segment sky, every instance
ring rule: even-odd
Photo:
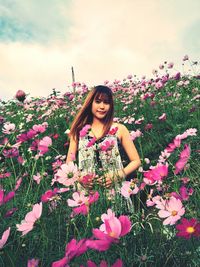
[[[0,0],[0,99],[8,100],[13,98],[17,90],[23,90],[32,97],[39,96],[47,96],[52,93],[53,88],[63,93],[69,90],[72,80],[71,68],[73,65],[76,81],[92,86],[99,84],[103,84],[105,80],[111,81],[124,79],[130,74],[135,75],[139,78],[145,75],[149,78],[152,74],[152,69],[156,69],[165,61],[175,63],[175,68],[181,67],[183,56],[187,54],[192,59],[198,61],[200,56],[200,0],[194,0],[73,0]]]

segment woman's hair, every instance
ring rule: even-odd
[[[96,86],[91,90],[86,98],[84,103],[81,109],[76,116],[71,126],[70,133],[70,138],[71,136],[76,140],[78,140],[80,130],[87,124],[92,124],[93,119],[92,108],[92,104],[95,99],[103,97],[103,100],[106,96],[106,100],[109,102],[110,106],[109,110],[103,120],[104,122],[104,128],[103,135],[101,136],[105,136],[109,130],[113,122],[114,111],[113,96],[111,89],[109,87],[101,85],[97,85],[99,86]]]

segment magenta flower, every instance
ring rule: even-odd
[[[93,229],[93,236],[98,240],[94,240],[92,239],[87,241],[87,246],[92,249],[95,249],[100,251],[104,251],[108,249],[113,242],[116,243],[119,241],[119,238],[125,235],[130,232],[131,228],[131,223],[128,217],[129,216],[120,216],[119,218],[115,217],[115,213],[110,209],[108,209],[106,214],[102,214],[101,218],[104,223],[101,225],[99,229]]]
[[[176,225],[176,229],[179,231],[176,235],[176,236],[186,238],[184,239],[189,239],[193,236],[198,237],[200,236],[200,223],[194,218],[193,218],[189,220],[185,218],[182,218],[180,224]]]
[[[86,243],[86,239],[83,239],[78,242],[77,243],[76,239],[72,239],[66,246],[65,251],[65,255],[62,259],[55,262],[53,262],[51,267],[67,267],[69,262],[75,257],[77,257],[81,255],[86,252],[88,248],[87,249]]]
[[[86,147],[88,148],[94,145],[97,139],[95,138],[97,137],[93,137],[87,144]]]
[[[44,202],[42,203],[47,202],[53,199],[51,198],[54,197],[57,193],[59,189],[57,188],[52,189],[54,190],[47,190],[41,197],[41,202]]]
[[[39,203],[41,204],[35,204],[33,207],[32,211],[28,212],[25,217],[25,219],[21,221],[21,224],[17,224],[16,226],[18,231],[20,231],[22,232],[22,236],[26,235],[26,234],[32,230],[35,222],[41,217],[42,211],[42,202]]]
[[[34,259],[34,258],[30,260],[28,260],[27,267],[38,267],[39,265],[39,259]]]
[[[152,185],[158,182],[162,182],[162,181],[168,174],[168,166],[166,165],[159,165],[155,167],[155,168],[148,171],[144,172],[144,176],[145,178],[143,179],[146,184],[151,185]]]
[[[42,155],[43,155],[48,152],[49,148],[49,146],[53,145],[52,144],[52,141],[50,137],[47,136],[45,137],[41,140],[39,142],[38,146],[39,154]]]
[[[101,151],[105,151],[104,152],[112,150],[112,148],[113,148],[115,144],[115,140],[105,140],[100,147]]]
[[[6,243],[8,238],[10,234],[10,227],[5,231],[4,232],[1,239],[0,240],[0,249],[2,249]]]
[[[183,169],[188,161],[188,160],[190,156],[190,149],[189,145],[186,144],[183,151],[180,154],[180,159],[176,162],[175,166],[175,170],[174,172],[175,174],[179,174]]]
[[[181,186],[179,190],[179,194],[175,192],[173,192],[169,195],[176,197],[175,198],[182,200],[180,201],[186,201],[190,198],[188,197],[193,194],[193,190],[194,189],[190,188],[189,189],[184,186]]]
[[[115,135],[118,130],[118,127],[113,127],[109,130],[108,134],[111,135]]]
[[[5,218],[10,217],[18,210],[17,208],[13,208],[9,210],[8,210],[4,216]]]
[[[181,201],[180,200],[173,197],[169,197],[171,198],[168,200],[163,200],[162,198],[160,202],[157,202],[156,208],[160,209],[159,213],[158,211],[158,216],[161,218],[167,218],[163,221],[163,225],[169,225],[167,224],[174,225],[181,217],[185,213],[185,209],[183,206]]]
[[[13,197],[14,199],[15,193],[14,191],[9,192],[7,195],[4,195],[4,190],[0,188],[0,206],[6,203],[12,199]]]
[[[79,133],[80,138],[81,138],[85,137],[88,133],[89,129],[91,129],[91,125],[88,124],[84,126]]]
[[[3,155],[7,158],[14,158],[19,156],[19,151],[17,147],[11,147],[13,148],[6,150],[5,148],[3,151]]]

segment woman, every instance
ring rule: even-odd
[[[111,89],[106,86],[99,85],[93,88],[89,93],[81,109],[73,121],[70,132],[70,143],[68,152],[66,162],[71,162],[78,153],[78,162],[79,168],[82,172],[83,175],[95,172],[103,171],[103,177],[98,178],[97,182],[108,187],[114,182],[120,179],[123,179],[139,167],[141,163],[138,153],[132,141],[128,130],[124,125],[113,122],[114,109],[113,96]],[[119,149],[120,144],[123,147],[130,161],[127,166],[123,167]],[[93,182],[91,178],[90,187]]]

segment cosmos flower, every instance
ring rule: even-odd
[[[200,223],[194,218],[190,219],[182,218],[181,221],[181,223],[176,225],[176,229],[179,231],[176,235],[176,236],[186,238],[184,239],[189,239],[193,236],[198,237],[200,236]]]
[[[163,221],[163,225],[173,225],[183,216],[185,212],[185,208],[184,208],[180,199],[177,199],[171,196],[169,200],[163,200],[162,198],[160,202],[157,202],[156,208],[160,209],[159,213],[158,211],[158,216],[161,218],[167,218]]]

